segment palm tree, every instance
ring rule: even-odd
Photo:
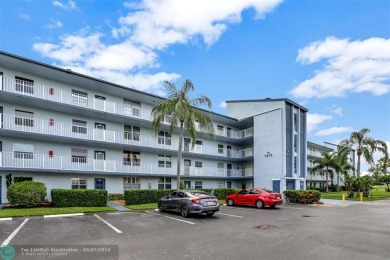
[[[318,158],[313,161],[316,165],[317,164],[312,170],[314,172],[317,170],[326,168],[326,192],[328,192],[328,177],[329,173],[332,173],[332,169],[334,169],[337,167],[337,163],[338,163],[334,153],[324,151],[321,153],[322,157],[323,158]]]
[[[196,123],[197,121],[199,130],[212,134],[214,133],[214,128],[211,119],[203,112],[196,108],[201,105],[206,105],[210,111],[213,103],[211,101],[207,96],[199,96],[196,98],[192,99],[188,96],[189,92],[195,90],[192,81],[187,79],[184,83],[181,89],[177,89],[174,84],[167,81],[165,81],[165,87],[168,92],[168,98],[153,108],[151,113],[153,118],[152,125],[152,130],[156,136],[161,128],[161,123],[167,115],[171,116],[171,120],[169,133],[172,134],[174,130],[179,130],[179,140],[177,166],[177,189],[181,189],[180,188],[181,161],[184,130],[186,129],[192,141],[192,146],[195,146],[197,135],[197,128]]]
[[[386,142],[378,140],[376,141],[377,145],[377,151],[378,149],[381,153],[382,151],[383,157],[377,161],[378,165],[381,170],[380,169],[381,174],[386,175],[390,166],[390,161],[388,147],[386,143]]]
[[[342,146],[349,147],[347,148],[356,150],[357,156],[357,177],[360,177],[361,170],[360,165],[361,157],[362,155],[366,162],[372,164],[373,162],[373,154],[377,148],[377,141],[372,138],[368,137],[367,135],[370,131],[370,129],[366,128],[365,128],[357,132],[355,131],[351,133],[350,138],[342,141],[340,144]]]
[[[338,150],[334,153],[336,164],[334,167],[335,170],[337,175],[337,191],[340,191],[340,173],[344,175],[344,177],[346,173],[347,175],[350,170],[353,170],[353,166],[349,163],[348,158],[349,152],[350,150],[346,147],[338,146]]]

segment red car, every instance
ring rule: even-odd
[[[258,208],[262,208],[265,206],[269,206],[273,209],[276,205],[280,205],[283,203],[282,194],[274,192],[270,190],[257,188],[252,188],[250,189],[244,189],[236,193],[230,194],[226,197],[226,202],[228,206],[239,205],[253,205]]]

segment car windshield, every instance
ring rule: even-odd
[[[190,194],[196,197],[212,196],[215,196],[213,195],[205,192],[197,191],[193,191],[191,192],[187,192]]]

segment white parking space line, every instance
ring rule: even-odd
[[[122,231],[118,229],[111,224],[105,220],[103,219],[99,216],[95,214],[93,215],[103,222],[113,229],[115,231],[118,233],[122,233]]]
[[[226,207],[228,208],[224,208],[223,211],[225,211],[231,209],[243,211],[259,212],[276,213],[276,211],[272,210],[264,210],[255,208],[251,208],[235,207]]]
[[[0,218],[0,221],[3,221],[12,220],[12,218]]]
[[[283,208],[294,209],[298,210],[302,210],[305,208],[294,207],[286,206],[282,206],[284,207],[280,207]]]
[[[233,217],[240,218],[244,218],[241,216],[234,215],[228,214],[226,214],[218,212],[217,214],[219,215],[223,215]]]
[[[13,233],[11,233],[9,237],[2,243],[0,247],[4,247],[8,245],[9,243],[23,227],[28,221],[30,219],[28,218],[26,219],[15,229]]]
[[[71,214],[65,214],[49,215],[45,215],[42,217],[47,218],[51,218],[66,217],[81,216],[85,215],[83,214],[85,213],[75,213]]]
[[[158,214],[153,212],[145,211],[147,213],[160,216],[176,220],[182,222],[189,224],[195,225],[194,224],[196,223],[191,222],[176,218],[167,216],[166,215]]]

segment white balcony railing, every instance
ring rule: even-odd
[[[177,150],[178,144],[178,140],[164,139],[163,142],[156,137],[150,136],[145,136],[138,133],[132,133],[106,130],[89,127],[83,127],[55,121],[31,118],[26,118],[18,116],[6,114],[0,114],[0,122],[4,123],[0,127],[1,128],[9,130],[57,136],[68,138],[74,138],[78,139],[99,141],[112,143],[132,145],[154,148],[158,148],[170,150]],[[232,158],[241,158],[253,156],[253,149],[249,148],[236,150],[226,150],[222,153],[219,153],[218,148],[204,145],[197,145],[193,148],[189,145],[184,145],[184,151],[194,153],[220,156],[224,156]]]
[[[85,158],[65,156],[54,156],[38,154],[7,152],[0,152],[0,167],[3,167],[19,169],[39,169],[65,171],[77,171],[94,172],[98,171],[109,172],[148,174],[176,175],[176,167],[168,168],[159,167],[157,163],[137,163],[137,165],[129,165],[123,161],[101,160],[90,158]],[[253,176],[253,169],[249,168],[236,170],[225,170],[221,173],[221,169],[204,167],[183,167],[182,175],[226,177],[236,177]]]
[[[122,115],[151,121],[150,112],[142,109],[136,106],[129,106],[128,104],[118,103],[96,98],[92,95],[86,95],[81,93],[69,91],[58,88],[37,83],[33,83],[6,76],[2,76],[3,80],[0,90],[21,95],[42,99],[78,107],[82,107],[95,110],[102,111],[109,113]],[[216,131],[216,135],[237,139],[245,138],[253,136],[253,128],[249,128],[241,131],[228,130],[224,131]]]

